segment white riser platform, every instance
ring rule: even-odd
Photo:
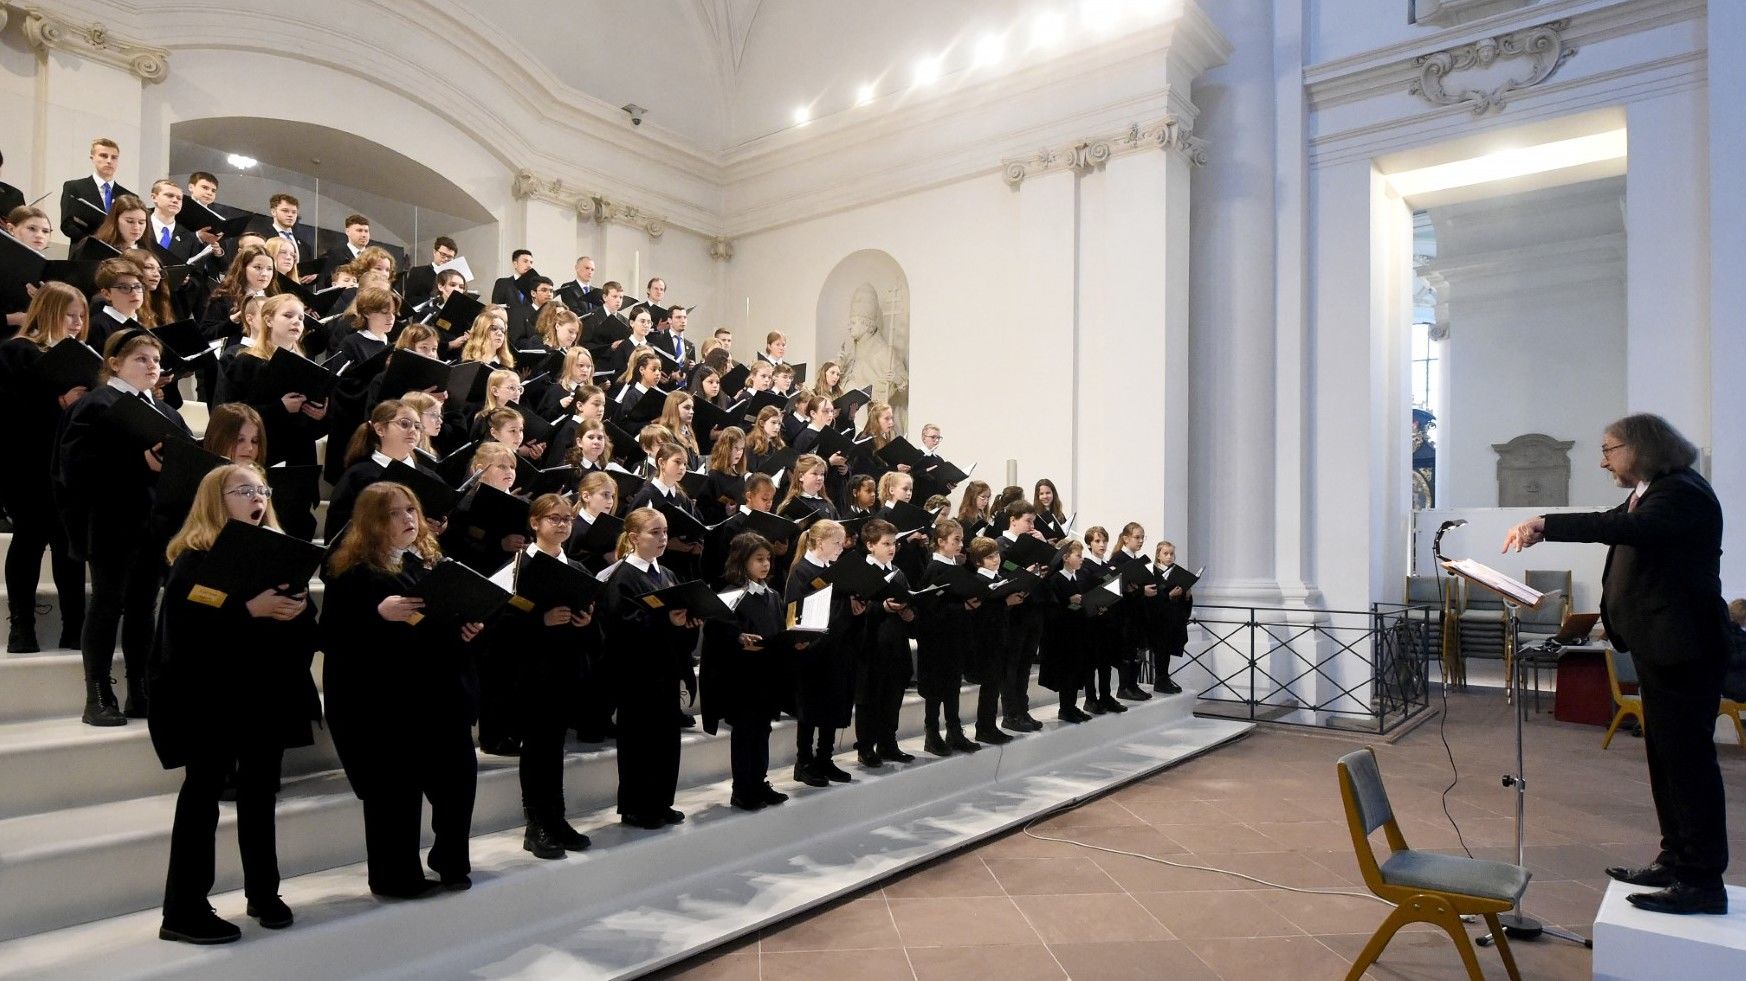
[[[9,767],[0,764],[0,783],[35,805],[0,822],[0,941],[159,905],[180,771],[164,771],[153,756],[145,727],[137,721],[122,729],[93,729],[72,720],[38,724],[44,727],[71,727],[63,738],[36,749],[19,749]],[[317,745],[288,755],[278,817],[280,870],[286,877],[358,862],[363,859],[362,812],[323,734]],[[516,760],[482,755],[473,828],[480,833],[520,827],[523,822]],[[616,790],[616,756],[609,743],[605,748],[573,747],[566,766],[566,787],[573,814],[611,806]],[[680,787],[698,787],[726,779],[730,771],[728,735],[708,736],[698,730],[684,734]],[[234,816],[227,807],[221,819],[217,888],[239,888],[242,877],[234,845]],[[791,768],[794,755],[793,720],[784,720],[771,736],[772,767]],[[905,703],[901,733],[909,739],[922,733],[922,702],[913,693]],[[1033,692],[1033,712],[1046,719],[1055,694],[1037,687]],[[849,751],[852,734],[838,737],[839,754]]]
[[[1247,724],[1192,718],[1190,697],[1153,701],[1077,727],[1055,725],[1002,748],[867,772],[853,766],[854,784],[800,789],[788,804],[751,815],[731,810],[720,782],[681,793],[688,822],[663,832],[632,831],[616,824],[609,806],[575,823],[595,838],[595,848],[562,861],[540,862],[520,850],[520,829],[474,838],[474,890],[413,903],[383,903],[368,898],[361,866],[287,879],[282,891],[300,918],[292,929],[272,934],[245,920],[243,943],[201,950],[155,940],[158,912],[151,910],[0,945],[0,977],[180,977],[241,978],[500,976],[627,977],[673,962],[1014,825],[1066,802],[1105,790],[1237,737]],[[220,914],[239,921],[243,899],[236,893],[214,897]],[[778,769],[773,776],[784,789],[795,789]],[[334,833],[358,837],[355,823]]]
[[[1593,978],[1597,981],[1667,981],[1671,978],[1716,979],[1746,977],[1746,887],[1728,886],[1729,914],[1678,916],[1645,912],[1630,905],[1625,896],[1647,889],[1611,881],[1596,917],[1594,928]]]
[[[76,718],[82,713],[84,698],[82,658],[76,650],[52,649],[29,655],[0,655],[0,728],[9,727],[16,723],[51,719]],[[117,697],[123,696],[125,672],[122,655],[117,650],[112,665],[112,674],[117,680]],[[317,651],[312,666],[312,672],[319,689],[322,673],[322,653]],[[4,751],[5,739],[0,739],[0,752]]]

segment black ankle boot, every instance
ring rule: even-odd
[[[123,714],[126,718],[135,719],[145,719],[148,714],[148,701],[147,690],[144,677],[136,678],[131,672],[127,678],[126,686],[127,690],[127,699]]]
[[[531,853],[537,858],[548,860],[563,859],[567,851],[553,833],[548,823],[532,811],[524,809],[527,820],[522,849]]]
[[[954,725],[949,728],[946,740],[946,746],[951,750],[964,753],[973,753],[978,751],[981,747],[978,743],[968,738],[961,727]]]
[[[41,649],[37,641],[35,631],[35,616],[15,616],[11,618],[7,648],[8,653],[22,654],[39,653]]]
[[[951,750],[941,736],[938,726],[933,724],[927,724],[924,744],[924,750],[930,754],[939,757],[945,757],[951,755]]]
[[[82,716],[82,722],[89,725],[103,727],[121,726],[127,724],[127,720],[116,708],[116,699],[112,687],[112,679],[87,679],[86,684],[87,699]]]

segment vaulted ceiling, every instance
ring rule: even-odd
[[[658,0],[452,0],[453,7],[496,29],[533,62],[563,82],[612,108],[633,102],[648,109],[646,126],[709,154],[727,152],[796,125],[796,112],[803,109],[814,119],[855,110],[871,90],[875,106],[905,97],[921,64],[935,62],[943,79],[961,72],[1000,72],[1106,38],[1124,28],[1163,16],[1169,0]]]

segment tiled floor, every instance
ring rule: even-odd
[[[1227,875],[1177,868],[1014,832],[678,966],[661,976],[688,979],[828,979],[1182,979],[1341,979],[1388,909],[1372,899],[1286,892]],[[1363,893],[1338,797],[1332,761],[1358,744],[1310,733],[1267,731],[1037,824],[1035,832],[1141,854],[1242,872],[1296,887]],[[1641,741],[1621,736],[1603,753],[1599,729],[1555,722],[1543,714],[1529,723],[1527,772],[1530,782],[1527,863],[1535,874],[1524,905],[1531,915],[1587,934],[1601,898],[1605,864],[1652,859],[1656,838]],[[1446,729],[1462,778],[1447,800],[1470,848],[1480,857],[1513,858],[1513,800],[1497,778],[1514,766],[1510,710],[1495,693],[1452,696]],[[1451,773],[1435,720],[1377,752],[1391,798],[1409,844],[1420,848],[1460,849],[1438,800]],[[1454,979],[1466,976],[1446,934],[1422,929],[1398,934],[1369,978]],[[1585,979],[1591,976],[1590,952],[1563,942],[1544,940],[1513,945],[1524,978]],[[1738,746],[1719,746],[1729,794],[1735,855],[1746,853],[1746,755]],[[1495,951],[1479,951],[1488,978],[1504,976]],[[1746,884],[1746,862],[1737,862],[1729,881]]]

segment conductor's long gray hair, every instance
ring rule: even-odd
[[[1665,419],[1655,414],[1639,413],[1620,418],[1606,427],[1605,434],[1630,447],[1634,456],[1637,470],[1642,478],[1651,479],[1677,470],[1694,466],[1698,462],[1699,452],[1697,447],[1684,437]]]

